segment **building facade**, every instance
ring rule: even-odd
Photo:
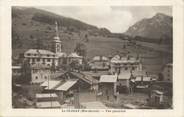
[[[37,83],[41,83],[50,79],[51,73],[51,72],[50,68],[46,65],[39,64],[35,64],[31,66],[31,83],[35,83],[33,84]]]
[[[141,72],[142,68],[142,65],[140,59],[141,58],[136,58],[128,56],[122,57],[118,55],[117,55],[113,57],[110,62],[110,70],[111,74],[121,74],[121,72],[128,71],[133,71],[140,70]]]
[[[172,82],[173,78],[173,65],[171,64],[166,64],[164,67],[162,72],[163,76],[163,80],[166,81]]]

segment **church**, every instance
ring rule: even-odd
[[[72,53],[68,55],[64,52],[62,52],[62,42],[60,39],[59,35],[58,26],[57,22],[55,22],[55,29],[56,35],[53,39],[52,44],[52,51],[43,49],[30,49],[23,53],[25,54],[23,54],[25,61],[26,59],[29,63],[31,68],[31,75],[32,83],[40,83],[48,79],[50,75],[52,73],[47,70],[54,66],[56,68],[60,66],[64,63],[71,63],[72,60],[78,61],[80,65],[81,63],[82,65],[82,56],[77,55],[77,53]],[[41,73],[43,74],[47,74],[46,76],[44,75],[40,75]],[[39,67],[40,66],[42,67]]]

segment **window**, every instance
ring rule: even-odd
[[[47,61],[50,62],[50,58],[48,58]]]
[[[128,67],[125,67],[125,70],[128,70]]]
[[[43,64],[45,64],[45,58],[43,58]]]
[[[32,54],[28,53],[27,56],[30,56]]]
[[[46,75],[44,78],[47,79]]]
[[[132,67],[132,70],[135,70],[135,67]]]
[[[38,63],[40,60],[40,58],[37,58]]]
[[[32,63],[35,63],[35,58],[32,58]]]
[[[51,55],[47,54],[47,58],[48,57]]]
[[[36,76],[35,78],[37,81],[38,77],[38,76]]]

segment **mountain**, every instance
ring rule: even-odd
[[[62,36],[62,41],[68,40],[75,39],[73,40],[78,40],[85,37],[84,36],[85,34],[89,34],[94,35],[92,34],[101,35],[110,34],[110,31],[104,28],[99,28],[95,26],[82,22],[78,20],[62,16],[49,12],[42,10],[34,8],[22,7],[12,7],[12,45],[13,49],[21,48],[25,49],[30,48],[36,48],[36,43],[37,45],[38,39],[42,44],[42,48],[48,48],[49,46],[49,42],[53,40],[52,39],[55,34],[55,21],[57,21],[59,26],[59,31],[60,37]]]
[[[144,19],[140,21],[139,21],[132,26],[128,28],[128,29],[124,34],[134,37],[139,36],[145,38],[161,39],[162,38],[172,38],[172,29],[173,31],[172,22],[172,17],[170,16],[168,16],[162,13],[157,13],[156,15],[151,18]]]

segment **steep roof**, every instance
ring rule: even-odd
[[[53,89],[58,86],[61,82],[62,81],[53,80],[49,80],[51,81],[46,81],[41,84],[40,86],[42,86],[47,87],[44,89]]]
[[[103,75],[100,77],[100,81],[98,82],[105,83],[115,83],[117,80],[117,75]]]
[[[69,80],[67,81],[63,84],[56,88],[56,90],[59,90],[66,91],[72,87],[73,85],[77,83],[77,80]]]
[[[72,53],[68,55],[68,57],[75,58],[82,58],[82,56],[80,56],[76,53]]]

